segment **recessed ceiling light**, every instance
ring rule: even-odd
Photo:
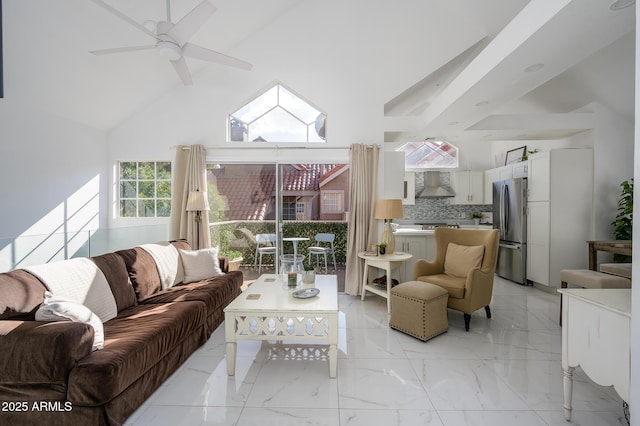
[[[540,70],[544,67],[544,64],[542,63],[537,63],[529,66],[524,69],[525,72],[536,72]]]
[[[626,8],[635,4],[635,0],[615,0],[609,6],[610,10],[614,11],[619,10]]]
[[[474,105],[477,107],[485,106],[488,105],[488,101],[481,101],[477,103]]]

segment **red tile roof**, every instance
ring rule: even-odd
[[[274,219],[273,198],[275,194],[275,170],[271,166],[264,171],[260,165],[250,166],[239,166],[229,165],[222,168],[209,170],[209,183],[216,182],[221,196],[226,199],[227,204],[225,214],[228,220],[257,220]],[[285,196],[319,191],[319,179],[344,165],[328,164],[297,164],[284,167],[283,183]],[[234,170],[227,174],[227,168]],[[246,169],[246,173],[239,172]]]

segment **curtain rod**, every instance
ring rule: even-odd
[[[241,147],[239,146],[230,147],[210,146],[205,146],[205,150],[218,149],[226,149],[224,150],[232,149],[243,150],[247,149],[258,150],[276,149],[277,150],[281,149],[286,150],[312,149],[317,150],[351,150],[351,147],[310,147],[304,146],[288,147],[284,147],[276,145],[270,147],[262,146],[258,147],[246,146]],[[189,146],[182,146],[182,150],[189,150],[192,148]],[[179,146],[173,146],[172,149],[177,149]]]

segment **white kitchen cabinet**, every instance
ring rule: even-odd
[[[551,175],[551,153],[558,150],[530,154],[528,161],[529,176],[528,177],[528,201],[544,201],[549,200],[550,195]],[[566,171],[572,170],[572,165],[566,164],[570,168]]]
[[[491,169],[484,172],[484,204],[489,204],[490,206],[493,202],[493,182],[501,180],[499,176],[500,169],[496,168],[495,169]]]
[[[586,269],[588,265],[587,241],[593,238],[593,152],[589,149],[559,149],[529,155],[528,163],[528,181],[529,195],[527,207],[527,279],[546,286],[560,287],[560,270],[565,269]]]
[[[384,167],[383,171],[384,175],[382,192],[383,194],[383,198],[390,199],[403,199],[404,187],[405,157],[404,152],[385,151],[383,160],[384,162]]]
[[[403,205],[415,205],[415,172],[404,172],[404,192],[402,202]]]
[[[548,285],[550,264],[549,252],[550,242],[550,214],[548,201],[528,202],[527,219],[528,228],[527,237],[527,279],[536,282]]]
[[[401,251],[410,253],[414,256],[412,258],[404,262],[403,276],[406,281],[413,280],[413,276],[415,264],[418,260],[425,260],[432,262],[435,260],[437,252],[437,247],[435,237],[433,231],[423,232],[418,235],[400,235],[396,234],[396,251]]]
[[[426,259],[427,253],[427,236],[423,235],[405,235],[399,236],[396,233],[395,237],[396,243],[396,251],[399,251],[409,253],[413,255],[413,257],[402,264],[402,276],[405,282],[413,280],[413,272],[416,261],[422,259]]]
[[[455,193],[455,197],[452,199],[451,204],[464,204],[468,205],[473,204],[484,204],[484,172],[468,171],[459,171],[451,174],[451,186]]]

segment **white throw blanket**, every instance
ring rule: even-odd
[[[178,283],[182,282],[184,278],[184,271],[178,250],[171,243],[155,243],[151,244],[145,244],[139,246],[150,254],[156,263],[157,270],[161,280],[161,285],[162,289],[167,289]]]
[[[87,307],[104,322],[117,316],[117,305],[106,278],[103,273],[94,262],[87,258],[75,258],[66,260],[31,266],[23,268],[39,278],[53,295],[63,297]]]

